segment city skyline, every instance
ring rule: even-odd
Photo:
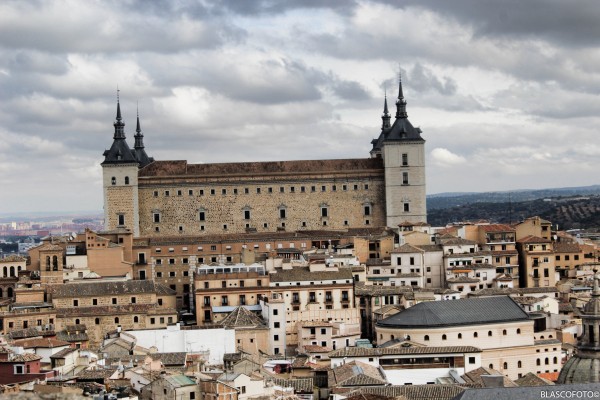
[[[384,2],[232,2],[206,3],[138,2],[8,2],[0,4],[0,186],[12,189],[0,199],[1,212],[101,210],[102,206],[101,170],[102,152],[111,145],[118,87],[128,143],[132,145],[138,108],[148,154],[158,160],[179,159],[199,163],[369,157],[370,141],[379,135],[385,91],[392,108],[397,94],[397,73],[401,69],[409,119],[422,129],[426,142],[427,193],[496,191],[594,185],[600,150],[594,139],[598,101],[600,50],[596,43],[599,11],[592,2],[579,2],[576,7],[558,2],[505,2],[495,6],[467,0],[449,4],[433,1]]]

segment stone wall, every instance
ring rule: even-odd
[[[120,226],[124,226],[131,229],[137,237],[138,233],[138,212],[138,169],[137,165],[127,165],[109,165],[103,167],[104,210],[105,214],[105,230],[112,230]],[[119,225],[119,214],[123,214],[125,225]],[[126,178],[128,178],[129,183],[125,184]],[[113,177],[115,183],[113,185]]]
[[[236,233],[246,232],[249,227],[259,232],[272,232],[279,229],[292,230],[344,229],[351,227],[385,226],[385,193],[382,171],[371,172],[343,177],[324,174],[299,178],[290,176],[228,177],[211,180],[202,180],[190,178],[157,179],[141,180],[139,189],[140,235],[147,236],[172,235],[178,234],[189,235]],[[160,222],[154,223],[155,214],[159,214]]]

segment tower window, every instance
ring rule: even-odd
[[[167,190],[164,192],[166,197],[170,196],[170,192],[171,191]]]
[[[153,214],[153,219],[154,223],[160,223],[161,217],[160,213],[156,212],[154,213]]]
[[[191,196],[193,196],[193,190],[191,189],[188,190],[188,195]]]
[[[321,207],[321,217],[328,217],[328,208],[326,207]]]
[[[182,190],[177,190],[177,196],[182,196]]]
[[[410,204],[408,203],[404,203],[404,212],[409,212],[410,210]]]
[[[112,185],[116,185],[116,177],[113,176],[111,179],[111,183]]]
[[[365,205],[364,208],[364,215],[367,216],[371,215],[371,206],[369,205]]]
[[[227,190],[226,189],[222,189],[222,195],[226,195],[227,194]]]
[[[129,185],[130,181],[128,176],[127,175],[124,179],[124,181],[125,185]]]
[[[158,197],[158,191],[154,191],[153,194],[154,197]]]
[[[284,208],[280,208],[279,211],[279,216],[281,219],[285,219],[286,217],[286,209]]]
[[[118,225],[121,226],[125,225],[125,218],[124,214],[118,214]]]
[[[244,218],[245,220],[249,220],[250,218],[250,210],[244,210]]]
[[[200,211],[199,214],[199,219],[200,221],[204,221],[206,220],[205,217],[205,211]]]

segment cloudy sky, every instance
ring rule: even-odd
[[[385,89],[394,102],[398,70],[402,70],[409,120],[422,128],[426,144],[428,193],[503,190],[599,184],[600,148],[597,132],[600,121],[600,8],[595,1],[528,0],[382,1],[323,0],[67,1],[0,1],[0,213],[31,211],[102,210],[101,167],[102,153],[111,143],[118,85],[128,141],[133,145],[137,104],[148,153],[158,159],[186,159],[194,163],[368,157],[371,139],[378,137]]]

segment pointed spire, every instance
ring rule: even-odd
[[[597,274],[599,270],[595,269],[593,270],[594,274],[593,281],[594,279],[593,288],[592,297],[600,297],[600,290],[599,281],[600,279]]]
[[[114,125],[115,130],[113,138],[116,139],[125,139],[125,135],[124,128],[125,124],[122,121],[120,106],[119,90],[117,87],[117,107],[116,122],[112,125]]]
[[[143,139],[143,135],[141,131],[139,113],[139,108],[138,106],[137,113],[137,120],[136,133],[134,136],[135,140],[134,149],[142,149],[144,148]]]
[[[398,98],[396,102],[397,111],[395,117],[398,118],[407,118],[406,105],[407,104],[404,98],[402,84],[401,76],[401,72],[399,70],[399,85]]]
[[[389,113],[387,101],[387,90],[384,97],[384,108],[382,117],[382,130],[384,130],[390,128],[391,124],[390,123],[390,119],[391,117]]]

